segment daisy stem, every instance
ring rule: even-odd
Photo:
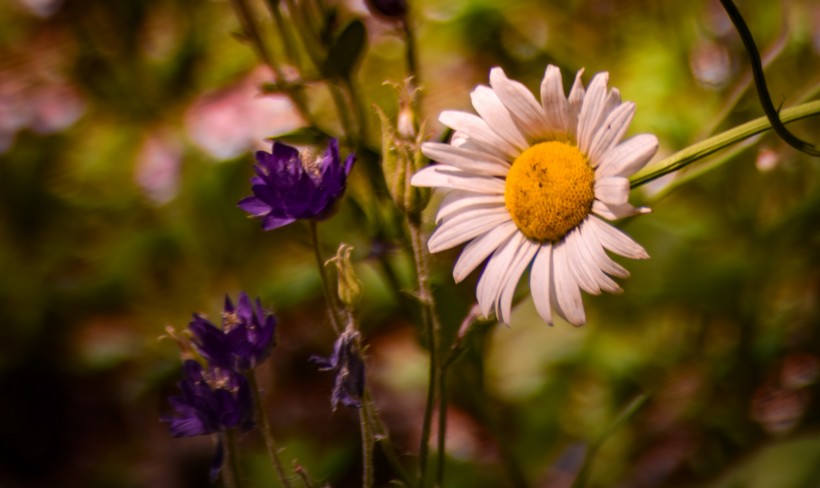
[[[261,394],[256,377],[256,372],[252,371],[247,375],[254,398],[255,406],[268,453],[275,470],[283,487],[287,488],[291,488],[292,486],[285,472],[281,461],[268,417],[263,405]]]
[[[337,336],[341,330],[338,308],[335,294],[329,281],[325,268],[325,262],[321,254],[318,232],[318,226],[316,220],[309,220],[308,225],[314,253],[320,276],[326,301],[328,306],[331,324]]]
[[[226,458],[222,472],[223,482],[227,488],[240,488],[240,478],[238,456],[238,450],[236,444],[236,434],[234,429],[227,429],[222,433],[226,451]]]
[[[431,288],[429,283],[427,255],[424,249],[424,242],[419,220],[407,217],[411,236],[411,244],[416,267],[419,290],[419,300],[422,306],[422,319],[424,331],[428,339],[430,354],[428,389],[419,449],[419,472],[420,486],[425,487],[427,474],[429,442],[431,430],[432,419],[437,397],[441,395],[440,389],[441,385],[440,378],[441,374],[439,358],[440,324],[435,309],[435,304]],[[439,402],[439,423],[446,414],[446,400],[441,398]]]
[[[688,147],[656,163],[646,167],[631,178],[631,186],[634,188],[681,169],[692,163],[740,141],[770,129],[771,125],[767,117],[760,117]],[[783,110],[779,113],[783,123],[789,123],[815,115],[820,114],[820,99]]]

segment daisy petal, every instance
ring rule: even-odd
[[[546,321],[549,325],[553,325],[551,303],[551,278],[552,244],[546,243],[541,246],[537,253],[533,262],[530,278],[530,284],[531,292],[536,309],[541,318]]]
[[[478,116],[470,113],[458,111],[452,111],[448,110],[441,113],[439,119],[443,124],[458,131],[488,150],[499,156],[504,156],[513,159],[520,153],[516,148],[492,130],[484,120]]]
[[[476,293],[479,305],[482,315],[488,317],[490,313],[495,307],[504,282],[503,278],[513,263],[515,255],[525,238],[521,233],[514,233],[508,241],[495,251],[486,266],[478,282]]]
[[[520,129],[528,140],[539,139],[549,132],[547,120],[542,108],[530,91],[521,83],[507,78],[502,68],[493,68],[490,73],[490,85],[513,117],[519,124]]]
[[[589,259],[594,262],[599,269],[610,275],[622,278],[626,278],[630,275],[629,271],[622,266],[611,259],[606,253],[600,242],[591,229],[591,227],[585,222],[578,227],[581,234],[581,240],[585,246],[589,254]]]
[[[503,206],[497,209],[478,208],[464,211],[445,221],[435,230],[428,241],[428,249],[433,253],[451,248],[476,237],[510,220],[509,214]]]
[[[467,172],[479,175],[492,176],[506,176],[509,170],[510,165],[507,161],[478,150],[454,146],[447,144],[436,142],[426,142],[422,144],[422,151],[429,159],[451,166],[453,166]]]
[[[508,221],[490,230],[483,235],[475,239],[466,245],[456,261],[453,271],[453,278],[457,284],[462,281],[505,241],[509,239],[517,230],[516,226],[512,221]]]
[[[550,64],[546,70],[544,77],[541,84],[541,104],[547,119],[549,129],[554,132],[563,132],[567,133],[570,126],[568,115],[570,108],[564,93],[562,79],[559,68]]]
[[[593,272],[588,269],[581,250],[581,244],[578,240],[580,235],[577,228],[574,228],[565,238],[566,245],[564,246],[568,267],[576,282],[585,291],[593,295],[599,295],[601,291]]]
[[[605,108],[606,96],[606,87],[608,80],[608,73],[602,72],[594,76],[583,99],[579,115],[578,128],[578,145],[582,152],[589,155],[589,149],[594,136],[598,121]]]
[[[568,98],[568,128],[570,132],[570,136],[577,141],[578,126],[579,116],[585,95],[585,89],[581,80],[584,69],[580,69],[577,73]]]
[[[614,204],[608,204],[598,200],[593,201],[592,211],[593,213],[609,220],[616,220],[640,214],[651,213],[651,209],[644,207],[635,207],[628,203],[618,205]]]
[[[595,182],[594,188],[595,198],[606,204],[617,205],[621,205],[628,202],[630,184],[627,178],[621,177],[607,177],[603,178],[598,178]]]
[[[585,267],[588,274],[595,281],[597,289],[617,294],[622,292],[621,287],[605,273],[604,267],[610,267],[607,261],[611,261],[600,246],[595,238],[590,241],[589,234],[582,232],[583,224],[577,228],[577,235],[575,239],[575,243],[578,251],[577,255],[580,259],[581,265]],[[596,249],[601,253],[596,256]],[[599,256],[603,254],[603,259]]]
[[[620,255],[634,259],[648,259],[649,256],[645,249],[624,233],[594,216],[589,216],[586,222],[592,232],[605,248]]]
[[[540,246],[536,243],[529,240],[525,239],[519,248],[503,280],[504,284],[496,303],[496,314],[502,322],[508,325],[510,324],[512,302],[515,290],[522,275],[538,250]]]
[[[447,219],[457,213],[470,208],[475,208],[480,206],[486,208],[493,206],[504,206],[504,199],[503,195],[490,195],[464,191],[459,190],[455,190],[448,193],[443,199],[436,216],[436,224],[440,223],[442,220]]]
[[[492,89],[486,86],[480,85],[474,89],[471,95],[472,103],[478,114],[486,121],[492,121],[491,129],[511,144],[520,151],[523,151],[529,146],[526,140],[516,125],[510,113]]]
[[[465,190],[480,193],[504,195],[505,181],[497,178],[484,176],[473,175],[467,172],[461,171],[454,167],[445,165],[431,165],[417,172],[411,179],[411,184],[415,186],[428,187],[438,187]]]
[[[621,176],[628,177],[645,166],[653,156],[657,150],[658,146],[658,140],[656,136],[649,134],[639,134],[611,148],[603,154],[596,169],[596,177],[617,176]]]
[[[607,116],[602,125],[596,133],[592,141],[588,154],[590,160],[594,163],[598,162],[603,154],[616,144],[624,135],[635,113],[635,104],[631,102],[627,102],[618,106]]]
[[[586,319],[579,287],[569,267],[567,252],[567,242],[563,241],[553,247],[552,260],[552,282],[553,286],[551,290],[553,302],[559,315],[572,324],[578,326],[583,325]]]

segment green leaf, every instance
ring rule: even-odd
[[[360,60],[366,48],[366,29],[363,23],[359,20],[355,20],[347,25],[340,35],[332,42],[328,51],[328,55],[322,67],[322,71],[327,77],[340,79],[349,80],[351,73]]]

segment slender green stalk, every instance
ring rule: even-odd
[[[363,488],[372,488],[374,481],[374,466],[373,455],[374,439],[367,413],[363,403],[362,408],[359,409],[360,431],[361,429],[362,443],[363,466],[362,485]]]
[[[439,379],[441,374],[440,367],[439,346],[441,329],[435,309],[435,304],[431,288],[429,283],[427,255],[424,249],[424,242],[419,222],[411,218],[408,218],[413,254],[416,267],[419,291],[418,298],[421,303],[423,328],[428,340],[430,352],[430,361],[428,379],[428,389],[419,449],[419,470],[420,486],[425,487],[427,482],[428,456],[432,419],[441,384]],[[439,423],[446,412],[446,400],[439,400]]]
[[[253,394],[257,416],[260,422],[263,435],[269,456],[279,479],[283,487],[288,488],[292,487],[289,479],[283,467],[278,451],[269,420],[262,401],[261,394],[256,377],[255,371],[251,371],[247,375]]]
[[[583,463],[571,488],[581,488],[586,485],[594,458],[602,445],[610,436],[626,422],[645,404],[650,395],[646,393],[643,393],[634,398],[620,413],[616,419],[600,434],[588,451]]]
[[[770,129],[771,125],[767,117],[761,117],[751,121],[700,142],[692,145],[658,162],[646,167],[631,178],[631,184],[633,188],[642,185],[665,175],[681,169],[692,163],[740,141]],[[820,100],[817,100],[786,109],[780,112],[780,118],[783,123],[790,123],[814,115],[820,114]]]
[[[337,335],[341,332],[341,321],[338,310],[336,295],[333,290],[325,269],[325,262],[321,253],[318,232],[318,223],[314,220],[309,220],[308,224],[314,255],[317,265],[322,283],[323,289],[329,310],[332,328]]]
[[[389,435],[383,422],[375,407],[373,400],[367,387],[364,392],[363,407],[371,426],[374,436],[375,441],[379,443],[386,458],[404,486],[409,487],[415,486],[401,464],[390,440]]]
[[[220,434],[223,438],[226,459],[223,466],[222,473],[223,482],[227,488],[240,488],[240,474],[238,458],[238,450],[236,444],[236,433],[234,429],[227,429]]]

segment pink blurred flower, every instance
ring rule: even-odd
[[[217,92],[203,96],[190,107],[186,115],[185,122],[188,134],[194,143],[216,159],[223,160],[236,157],[245,152],[255,149],[262,149],[269,145],[265,138],[301,127],[304,122],[287,96],[281,95],[260,96],[258,85],[264,81],[270,81],[267,69],[259,67],[242,80]]]
[[[180,164],[182,149],[179,141],[165,133],[157,132],[148,136],[143,142],[137,156],[134,178],[136,182],[145,192],[150,199],[158,204],[164,204],[171,200],[176,194],[180,176]]]

